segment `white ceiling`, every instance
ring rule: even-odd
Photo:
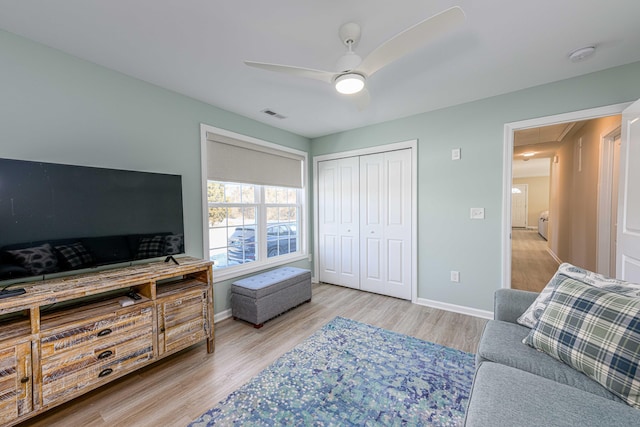
[[[240,1],[204,0],[0,0],[0,28],[109,68],[222,108],[307,137],[315,137],[407,116],[584,74],[640,60],[640,0],[539,0],[535,1],[491,0],[482,1],[406,0],[393,2],[386,0],[248,0]],[[351,21],[361,24],[362,38],[355,50],[363,57],[389,38],[413,24],[454,5],[462,6],[467,18],[462,27],[386,67],[370,78],[368,84],[373,99],[369,108],[361,112],[326,83],[251,68],[244,65],[243,60],[278,63],[332,71],[344,48],[337,34],[341,24]],[[597,45],[596,55],[582,62],[573,63],[566,58],[570,51],[588,45]],[[288,118],[278,119],[261,113],[266,107]]]

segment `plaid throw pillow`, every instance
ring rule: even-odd
[[[517,319],[517,323],[530,328],[534,327],[540,316],[545,309],[553,291],[564,279],[571,278],[586,284],[630,296],[640,296],[640,285],[620,280],[607,277],[603,275],[586,270],[568,263],[564,263],[559,266],[557,271],[536,299],[526,311]]]
[[[566,277],[555,289],[547,306],[536,326],[522,342],[544,352],[592,378],[633,407],[640,409],[640,298],[627,296],[593,287]]]
[[[56,251],[59,253],[61,260],[68,265],[68,267],[73,269],[92,265],[93,261],[93,257],[87,250],[81,242],[77,242],[72,244],[66,245],[55,246]]]
[[[136,255],[136,259],[141,259],[157,257],[164,255],[164,236],[155,236],[153,237],[146,237],[140,238],[138,247]]]

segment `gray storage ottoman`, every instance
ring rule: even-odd
[[[310,270],[293,267],[283,267],[233,282],[231,288],[231,306],[234,319],[240,319],[250,322],[257,328],[262,327],[264,322],[280,314],[305,302],[311,301],[311,274]]]

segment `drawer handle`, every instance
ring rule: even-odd
[[[21,383],[24,384],[28,382],[29,382],[30,378],[28,377],[24,377],[21,379]]]
[[[164,333],[165,332],[165,328],[163,326],[160,330],[160,332]]]
[[[101,378],[111,374],[113,371],[114,370],[110,368],[106,368],[99,373],[98,377]]]
[[[113,355],[113,352],[110,350],[106,350],[98,355],[98,359],[104,359],[109,357]]]
[[[98,332],[97,336],[100,337],[102,337],[108,335],[112,333],[112,330],[110,329],[105,329]]]

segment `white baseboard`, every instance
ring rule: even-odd
[[[214,315],[214,323],[217,323],[221,321],[229,318],[232,317],[232,313],[231,309],[227,309],[227,310],[221,312]]]
[[[549,248],[547,246],[547,251],[551,256],[559,265],[562,264],[562,260]]]
[[[417,298],[415,303],[419,305],[435,308],[447,311],[459,313],[472,316],[481,318],[490,319],[490,320],[494,318],[494,313],[491,311],[482,310],[469,307],[463,306],[447,303],[421,298]]]

